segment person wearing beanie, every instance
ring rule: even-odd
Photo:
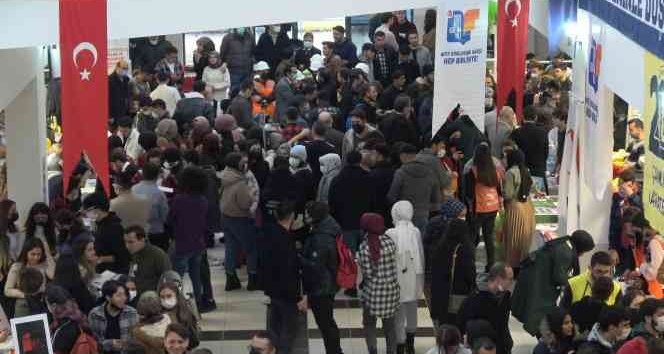
[[[595,246],[592,236],[584,231],[577,231],[570,236],[560,237],[547,242],[523,261],[512,296],[512,315],[518,320],[524,324],[524,329],[532,335],[538,335],[541,321],[555,306],[561,291],[567,285],[569,276],[575,264],[583,254],[591,251]]]
[[[241,129],[237,124],[237,122],[234,116],[229,114],[223,114],[216,118],[214,124],[214,128],[221,138],[222,151],[226,154],[233,151],[235,144],[245,139]]]

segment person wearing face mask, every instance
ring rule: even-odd
[[[361,107],[357,107],[350,112],[351,124],[352,129],[349,130],[345,133],[342,145],[342,157],[344,158],[352,151],[358,150],[362,146],[368,141],[373,138],[381,140],[385,140],[382,133],[377,129],[368,124],[366,113]]]
[[[137,310],[127,304],[129,293],[125,285],[116,280],[107,280],[102,287],[102,294],[105,300],[104,303],[92,309],[88,316],[89,327],[97,341],[98,345],[104,352],[123,353],[127,353],[130,344],[131,336],[131,330],[139,321]]]
[[[445,144],[440,134],[435,134],[431,140],[427,143],[425,148],[420,151],[416,156],[416,160],[428,165],[436,178],[437,178],[438,184],[441,189],[441,196],[444,195],[444,191],[450,186],[451,182],[450,174],[441,162],[439,155],[445,156]]]
[[[298,313],[298,306],[306,312],[306,304],[302,302],[301,289],[300,267],[294,236],[291,229],[295,220],[295,204],[289,201],[282,201],[274,212],[274,222],[267,223],[264,227],[265,236],[268,241],[266,245],[270,252],[266,253],[264,283],[265,294],[270,297],[270,302],[267,329],[277,334],[278,340],[276,344],[280,352],[290,353],[295,339]]]
[[[322,51],[314,46],[314,38],[312,32],[306,32],[303,37],[303,47],[296,50],[294,58],[294,63],[300,71],[310,67],[310,60],[312,56],[317,54],[320,55]]]
[[[130,79],[128,70],[129,65],[125,60],[121,60],[116,63],[114,71],[108,76],[109,92],[109,116],[113,119],[117,119],[126,115],[129,113],[130,99],[131,95],[130,92],[129,83]]]
[[[99,257],[97,267],[97,272],[101,273],[106,270],[119,274],[126,274],[129,269],[130,255],[123,242],[118,242],[123,236],[123,227],[120,220],[114,212],[109,211],[109,203],[106,197],[100,193],[94,193],[86,198],[83,205],[86,215],[95,225],[95,249]]]
[[[501,263],[495,263],[491,268],[487,274],[483,274],[478,280],[477,287],[478,291],[474,293],[465,299],[460,308],[457,317],[459,327],[462,333],[465,333],[465,327],[468,321],[482,319],[487,320],[493,327],[496,333],[496,344],[497,354],[507,354],[511,352],[513,343],[509,328],[511,291],[514,276],[512,268],[508,265]]]
[[[170,317],[172,323],[178,323],[191,331],[192,337],[189,344],[189,349],[197,347],[199,343],[198,335],[200,330],[197,318],[192,309],[187,299],[182,294],[180,287],[180,282],[166,281],[159,284],[158,292],[160,299],[163,312]],[[179,278],[177,273],[173,272]]]
[[[332,182],[339,174],[341,170],[341,158],[336,153],[329,153],[319,158],[320,165],[320,169],[322,176],[319,183],[316,201],[326,203],[328,202],[329,190]]]
[[[24,233],[20,232],[16,224],[19,218],[19,215],[16,208],[16,202],[6,199],[0,202],[0,219],[3,219],[6,229],[5,231],[7,238],[9,256],[14,260],[17,259],[21,251],[26,240],[26,236]]]
[[[593,327],[586,341],[579,345],[577,351],[586,351],[598,354],[607,354],[614,353],[617,348],[629,337],[631,330],[629,322],[629,316],[627,312],[624,308],[615,306],[609,306],[600,313],[597,323]]]
[[[289,160],[290,170],[298,186],[295,202],[296,202],[295,210],[297,215],[303,215],[305,207],[308,202],[316,199],[316,181],[311,168],[307,162],[307,151],[305,146],[301,145],[291,147]]]
[[[227,278],[225,290],[232,291],[241,288],[241,283],[236,274],[236,262],[238,251],[243,250],[247,253],[248,261],[249,284],[246,289],[250,291],[258,290],[256,236],[255,227],[251,210],[254,199],[245,175],[247,168],[247,157],[235,152],[227,155],[225,161],[226,168],[222,171],[221,180],[223,191],[221,199],[222,211],[222,223],[225,237],[226,253],[224,264]]]
[[[664,337],[664,301],[660,299],[648,298],[642,303],[638,312],[640,319],[638,323],[634,325],[631,335],[631,338],[635,338],[640,337],[646,340]]]
[[[140,317],[136,326],[131,330],[133,338],[136,340],[137,344],[143,348],[145,354],[164,354],[164,336],[167,326],[172,323],[170,317],[163,313],[160,298],[155,291],[150,291],[141,295],[137,304],[136,309]]]
[[[231,76],[231,84],[230,91],[232,92],[239,87],[241,83],[249,79],[252,70],[253,54],[255,46],[255,42],[250,30],[245,27],[240,27],[223,37],[220,49],[221,61],[226,63]]]

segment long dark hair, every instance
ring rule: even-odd
[[[497,187],[499,183],[498,176],[491,152],[489,147],[486,143],[481,143],[476,148],[474,154],[473,161],[477,174],[476,178],[479,183],[489,187]]]
[[[437,334],[436,339],[436,344],[439,349],[443,349],[445,353],[450,353],[449,349],[460,346],[461,344],[461,335],[459,329],[456,327],[451,325],[447,325],[443,324],[440,328]]]
[[[521,202],[527,201],[531,188],[533,184],[531,176],[527,167],[525,164],[525,155],[519,149],[515,149],[507,152],[507,161],[508,169],[517,166],[519,170],[521,182],[519,188],[517,199]]]
[[[562,308],[554,308],[551,313],[546,315],[545,319],[550,331],[551,331],[555,338],[555,345],[557,353],[567,353],[571,348],[575,335],[574,332],[570,337],[565,337],[562,331],[562,326],[566,317],[566,316],[570,315],[568,311]]]
[[[424,33],[427,33],[435,28],[436,24],[436,10],[432,9],[430,9],[425,12],[424,27]]]
[[[17,204],[12,200],[7,199],[0,201],[0,233],[7,235],[8,232],[13,233],[17,232],[16,224],[10,221],[10,214],[9,216],[10,210]]]
[[[58,285],[64,288],[72,295],[83,312],[87,312],[91,309],[93,301],[86,284],[83,279],[79,267],[79,263],[71,253],[60,255],[56,263],[53,283]]]
[[[40,239],[36,238],[32,238],[30,239],[26,239],[22,249],[18,258],[16,261],[19,263],[23,264],[23,266],[27,266],[28,262],[27,261],[27,254],[32,250],[38,248],[42,250],[42,256],[40,260],[40,264],[46,261],[46,251],[43,243]]]
[[[36,214],[46,214],[48,217],[47,222],[44,226],[43,224],[45,237],[49,245],[50,249],[55,249],[56,243],[56,238],[54,217],[50,209],[47,204],[40,202],[36,202],[31,208],[28,214],[28,216],[25,222],[26,238],[31,238],[35,236],[37,225],[34,219]]]
[[[174,311],[176,318],[177,322],[182,324],[188,328],[197,328],[197,320],[187,302],[176,283],[168,281],[160,284],[158,288],[158,295],[160,295],[162,290],[167,289],[171,290],[176,294],[177,302]]]

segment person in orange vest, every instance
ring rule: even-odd
[[[254,74],[254,93],[252,96],[252,114],[256,116],[261,114],[266,116],[273,117],[275,112],[274,93],[275,81],[270,78],[270,66],[264,61],[260,61],[253,66]]]
[[[638,273],[648,282],[648,291],[650,295],[658,299],[664,298],[664,292],[662,288],[662,280],[664,280],[664,267],[662,267],[664,260],[664,238],[657,231],[652,228],[647,220],[643,219],[639,222],[633,223],[640,227],[642,223],[643,231],[645,260],[638,266]]]

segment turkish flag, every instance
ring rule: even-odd
[[[65,193],[68,193],[68,181],[73,170],[81,159],[81,153],[86,152],[107,194],[109,190],[108,151],[107,135],[108,109],[107,37],[107,0],[59,0],[61,71],[61,93],[63,145],[64,179]]]
[[[518,118],[522,119],[525,78],[525,63],[528,45],[529,9],[530,0],[498,0],[497,30],[498,45],[497,62],[497,105],[498,113],[504,105],[513,105]]]

